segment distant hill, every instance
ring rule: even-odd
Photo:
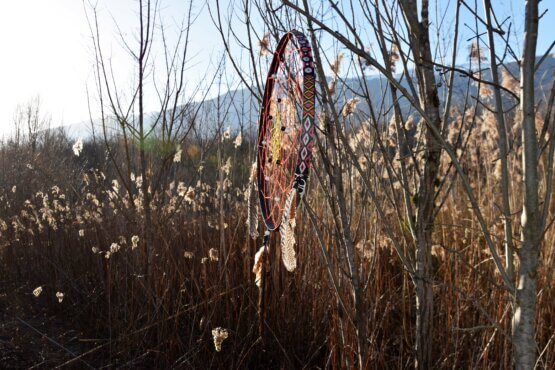
[[[248,132],[256,132],[258,125],[259,104],[246,88],[226,92],[217,98],[205,101],[200,108],[197,127],[200,131],[208,133],[214,130],[220,121],[223,128],[231,127],[232,131],[236,132],[242,129]],[[373,75],[368,77],[366,81],[366,88],[361,84],[359,79],[351,78],[338,81],[336,88],[337,105],[339,110],[346,101],[355,96],[360,95],[367,89],[370,95],[373,108],[386,122],[392,112],[389,108],[392,102],[390,94],[386,93],[387,83],[385,78]],[[538,101],[548,99],[555,71],[555,57],[551,55],[545,59],[536,72],[536,96]],[[477,85],[462,73],[456,73],[453,86],[453,105],[463,105],[465,95],[470,99],[478,94]],[[96,135],[102,135],[102,126],[100,120],[96,120],[92,126],[90,121],[77,123],[65,126],[69,136],[85,138],[92,136],[94,129]],[[442,74],[437,70],[437,77],[440,100],[444,99],[447,93],[445,81],[449,78],[449,73]],[[407,115],[414,112],[407,100],[401,97],[399,101],[403,113]],[[505,66],[514,76],[519,77],[519,66],[515,63],[510,63]],[[360,115],[368,114],[369,110],[367,104],[359,104],[357,111]],[[112,121],[107,124],[109,131],[114,133],[118,131],[118,124]],[[491,71],[485,70],[482,78],[489,80]],[[508,100],[515,100],[508,94],[504,92],[503,97]],[[409,88],[405,77],[401,82],[404,87]],[[468,69],[464,65],[460,69]],[[148,115],[152,118],[155,113]]]

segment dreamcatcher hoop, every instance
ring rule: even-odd
[[[260,338],[264,341],[264,323],[265,261],[268,250],[270,232],[279,228],[281,239],[281,252],[283,263],[288,271],[293,271],[296,267],[295,239],[294,235],[296,206],[304,197],[312,155],[312,148],[314,135],[315,97],[315,77],[312,50],[308,40],[300,31],[292,30],[284,35],[279,42],[269,68],[259,120],[259,127],[256,170],[259,203],[266,229],[262,246],[255,255],[253,270],[256,276],[255,281],[260,290],[258,305]],[[257,235],[253,206],[255,202],[254,181],[250,181],[249,190],[249,212],[248,223],[251,236]]]
[[[304,34],[296,30],[292,30],[284,35],[279,42],[270,65],[259,120],[257,167],[257,179],[260,207],[265,225],[268,231],[276,230],[280,225],[285,208],[292,212],[304,195],[310,167],[314,134],[315,98],[315,77],[311,46]],[[286,200],[295,188],[295,199]]]

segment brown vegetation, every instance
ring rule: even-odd
[[[456,7],[452,60],[438,64],[436,54],[448,55],[443,45],[431,45],[430,34],[446,32],[429,19],[428,1],[362,2],[356,23],[337,3],[329,2],[339,33],[323,21],[330,14],[311,11],[308,2],[284,2],[277,10],[258,0],[254,11],[274,29],[257,30],[251,19],[253,8],[243,2],[248,44],[233,39],[233,25],[216,0],[210,10],[232,62],[230,45],[237,42],[249,61],[245,67],[232,63],[252,100],[259,100],[275,36],[301,24],[312,43],[318,78],[318,131],[307,194],[282,233],[272,233],[268,251],[260,248],[263,231],[257,212],[253,170],[255,123],[239,121],[239,127],[227,128],[229,108],[221,97],[205,106],[183,98],[191,9],[175,50],[176,62],[166,65],[167,81],[159,86],[160,110],[150,122],[142,104],[148,90],[149,44],[157,31],[154,2],[140,0],[135,62],[138,77],[127,102],[103,56],[94,8],[89,13],[95,57],[98,96],[102,109],[102,133],[83,141],[71,139],[61,130],[40,130],[39,109],[21,109],[16,136],[0,145],[0,265],[2,322],[0,328],[1,365],[81,367],[198,368],[371,368],[496,368],[525,367],[553,368],[555,361],[555,287],[552,280],[555,263],[552,186],[555,128],[552,123],[555,88],[534,97],[535,45],[532,35],[519,80],[508,62],[486,68],[487,61],[496,59],[493,34],[514,54],[502,32],[491,25],[489,1],[485,1],[485,36],[476,27],[473,41],[488,36],[489,42],[470,41],[467,70],[456,65],[460,3]],[[378,44],[375,49],[363,44],[357,26],[367,23]],[[50,346],[52,354],[33,350],[37,345]],[[380,73],[372,86],[368,68]],[[332,46],[324,48],[317,37],[324,35]],[[355,88],[345,82],[347,72],[358,84]],[[106,129],[114,121],[118,129]]]
[[[27,143],[6,143],[2,148],[1,208],[2,281],[17,293],[6,292],[9,297],[22,296],[49,316],[63,320],[63,325],[81,333],[78,339],[97,338],[79,344],[77,355],[94,367],[124,365],[176,367],[269,368],[312,366],[342,367],[344,357],[356,358],[356,336],[351,325],[352,301],[333,298],[337,288],[345,298],[350,295],[344,269],[346,261],[331,225],[333,212],[324,202],[326,186],[318,184],[318,162],[306,200],[307,206],[297,218],[297,270],[290,274],[281,263],[278,236],[272,238],[266,305],[267,343],[263,350],[257,342],[257,289],[252,269],[259,242],[247,238],[246,178],[252,161],[246,154],[253,141],[246,140],[236,149],[231,138],[223,142],[224,157],[229,157],[230,168],[217,169],[214,154],[205,153],[206,163],[200,163],[198,154],[175,164],[175,171],[165,190],[152,194],[155,225],[154,283],[152,289],[144,285],[142,235],[140,176],[134,175],[135,208],[119,185],[111,164],[102,162],[103,146],[85,142],[79,156],[74,155],[71,142],[61,133],[45,132],[34,152]],[[455,178],[440,210],[433,232],[433,287],[436,304],[432,340],[436,368],[475,368],[508,367],[510,363],[510,318],[506,303],[508,298],[471,211]],[[367,368],[410,368],[413,358],[414,288],[382,227],[387,222],[400,240],[409,232],[389,203],[401,194],[397,188],[383,187],[379,194],[388,219],[379,221],[359,176],[345,178],[356,247],[356,264],[361,276],[368,349]],[[466,149],[460,155],[486,214],[492,236],[497,240],[503,229],[497,204],[495,149],[485,131],[494,132],[487,110],[478,115],[468,112],[453,117],[449,138],[463,137]],[[537,328],[543,364],[553,363],[551,329],[555,312],[552,277],[555,254],[552,247],[544,249],[538,281],[543,288],[538,298]],[[352,148],[363,158],[368,172],[383,173],[385,161],[374,150],[378,137],[364,124],[350,135]],[[212,331],[220,326],[229,332],[218,353],[214,347]],[[219,192],[225,200],[223,233],[219,229]],[[397,183],[397,179],[374,177],[376,184]],[[552,246],[555,236],[551,228],[546,235],[546,245]],[[224,170],[224,182],[220,185],[215,174]],[[38,285],[44,291],[36,298],[31,294]],[[33,311],[21,308],[17,315],[31,315]],[[334,281],[330,277],[324,258],[328,258]],[[182,156],[196,143],[184,144]],[[518,193],[514,193],[514,208],[518,210]],[[227,255],[219,246],[225,237]],[[55,293],[65,294],[60,304]],[[58,364],[74,357],[66,354]],[[320,237],[327,250],[320,250]],[[9,307],[19,300],[4,302]]]

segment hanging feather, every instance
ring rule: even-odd
[[[247,223],[246,221],[251,238],[256,239],[258,236],[258,208],[257,199],[258,201],[256,186],[256,162],[252,164],[251,174],[249,180],[247,192]]]
[[[263,270],[264,256],[266,252],[266,246],[262,246],[257,252],[255,255],[254,264],[252,271],[255,275],[255,283],[260,289],[262,286],[262,278]]]
[[[281,245],[281,250],[282,260],[287,270],[291,272],[294,271],[297,265],[296,254],[294,247],[296,242],[295,237],[295,230],[296,222],[295,220],[297,191],[294,187],[288,195],[285,204],[280,227]]]

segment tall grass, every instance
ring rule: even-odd
[[[278,235],[272,236],[265,300],[265,343],[258,340],[257,306],[258,292],[253,271],[254,256],[262,241],[248,238],[246,184],[253,158],[247,155],[254,142],[245,134],[237,147],[232,138],[224,138],[220,148],[225,168],[218,168],[216,148],[209,150],[200,157],[193,141],[183,144],[183,161],[174,163],[165,188],[153,195],[155,221],[153,283],[145,285],[143,244],[141,179],[136,174],[130,187],[135,200],[123,189],[100,143],[85,142],[78,157],[72,150],[73,143],[62,133],[47,133],[33,149],[28,145],[5,142],[0,151],[0,259],[2,280],[19,293],[91,340],[82,343],[78,354],[88,353],[80,358],[95,367],[122,366],[168,368],[340,368],[356,361],[356,332],[352,323],[354,311],[345,258],[332,222],[334,211],[326,201],[328,185],[321,175],[321,164],[316,161],[306,199],[307,205],[298,210],[296,233],[297,270],[290,274],[281,263]],[[434,332],[432,336],[436,368],[509,368],[511,351],[508,300],[484,240],[455,175],[434,226]],[[346,188],[350,189],[349,210],[357,254],[356,263],[361,276],[368,351],[367,368],[408,368],[413,366],[414,288],[383,229],[387,223],[401,241],[410,232],[390,203],[398,188],[386,186],[386,179],[373,175],[373,184],[386,209],[386,219],[379,219],[356,171],[345,174]],[[482,206],[492,235],[502,235],[495,167],[495,148],[479,138],[480,130],[463,129],[465,124],[486,129],[487,122],[470,123],[461,116],[454,117],[453,132],[449,134],[450,141],[460,140],[461,153]],[[541,365],[549,368],[555,364],[553,331],[555,314],[553,276],[555,235],[551,227],[545,235],[538,296],[537,331]],[[375,146],[376,137],[355,125],[350,137],[367,171],[385,171],[385,159]],[[219,338],[221,351],[215,350],[213,330],[227,330],[227,338]],[[514,177],[513,209],[519,210],[518,177]],[[36,298],[31,293],[39,285],[43,292]],[[409,251],[413,246],[403,242],[402,247]],[[55,293],[65,294],[60,304]],[[225,181],[217,181],[220,170]]]

